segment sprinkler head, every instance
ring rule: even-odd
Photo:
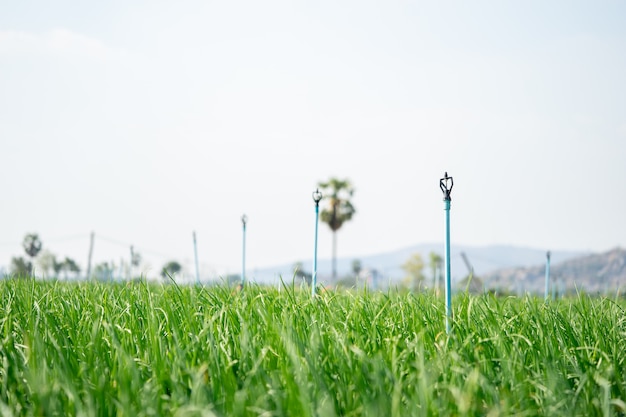
[[[451,201],[451,196],[450,198],[451,191],[453,187],[453,179],[450,175],[449,177],[446,171],[444,177],[440,179],[440,187],[444,195],[444,201]]]
[[[313,202],[314,201],[317,206],[322,198],[322,193],[318,190],[320,189],[315,189],[317,190],[312,193]]]

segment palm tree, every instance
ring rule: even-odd
[[[178,273],[182,270],[182,268],[181,264],[176,261],[170,261],[164,265],[161,272],[161,277],[165,280],[171,279],[173,280],[174,275]]]
[[[342,180],[333,177],[326,182],[320,182],[318,185],[328,203],[327,208],[322,209],[321,216],[321,220],[328,225],[333,233],[332,258],[332,275],[334,281],[337,276],[336,265],[336,233],[342,226],[344,222],[349,221],[356,212],[350,200],[354,192],[354,188],[348,179]]]

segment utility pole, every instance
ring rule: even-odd
[[[242,257],[242,265],[241,284],[241,288],[243,289],[245,284],[246,278],[246,262],[245,264],[246,258],[246,227],[248,219],[246,215],[244,213],[241,218],[243,230],[243,234]]]
[[[199,271],[199,265],[198,261],[197,246],[196,233],[197,232],[193,231],[193,242],[194,250],[195,268],[195,272],[196,284],[198,285],[200,284]]]
[[[90,245],[89,250],[87,268],[86,277],[87,281],[91,276],[91,270],[92,258],[94,243],[94,232],[92,231],[90,235]]]
[[[133,276],[133,263],[135,258],[134,253],[134,248],[131,244],[130,249],[130,254],[129,273],[129,280],[132,280]]]

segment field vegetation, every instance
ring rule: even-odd
[[[454,321],[450,335],[445,334],[443,301],[431,295],[394,291],[384,293],[325,291],[312,301],[310,292],[285,284],[281,289],[249,286],[240,292],[226,286],[207,287],[148,284],[144,282],[122,283],[69,283],[23,279],[0,280],[0,414],[6,416],[74,415],[83,416],[313,416],[556,415],[605,416],[626,414],[626,318],[623,301],[583,296],[550,302],[534,298],[458,295],[453,299]]]

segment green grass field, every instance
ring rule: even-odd
[[[626,414],[626,318],[623,301],[583,297],[547,303],[540,299],[458,295],[453,299],[454,321],[451,336],[445,334],[442,300],[426,294],[325,292],[312,301],[309,292],[284,286],[281,290],[251,286],[241,293],[226,287],[178,287],[174,285],[70,283],[9,279],[0,281],[0,414],[4,416],[139,416],[162,415],[189,416],[315,416],[556,415],[605,416]]]

